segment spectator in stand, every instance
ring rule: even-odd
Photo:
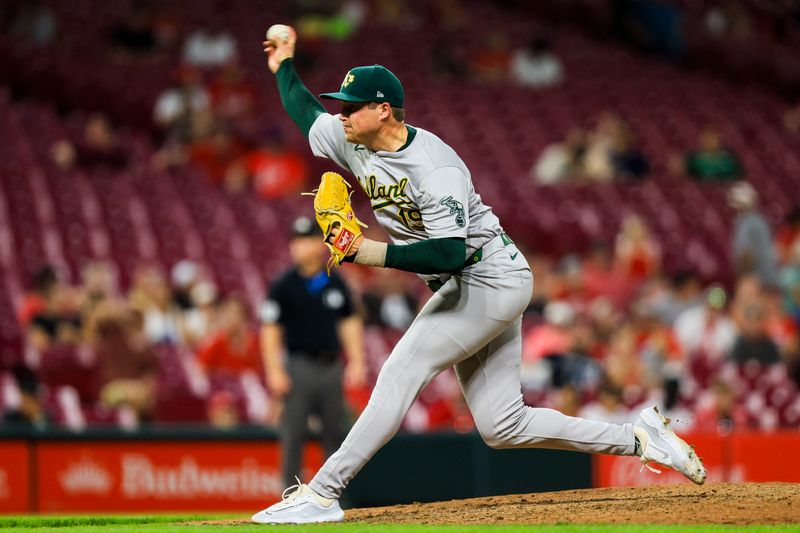
[[[593,353],[598,360],[605,360],[608,354],[610,344],[612,339],[616,333],[625,323],[625,318],[622,312],[608,299],[603,297],[593,299],[589,305],[587,314],[591,322],[593,334],[596,344]]]
[[[93,314],[100,304],[111,299],[118,299],[118,293],[113,270],[114,267],[108,262],[100,261],[96,261],[87,264],[82,270],[82,278],[83,284],[82,289],[81,314],[83,325],[88,325]]]
[[[686,155],[684,163],[686,173],[698,182],[719,182],[739,180],[742,176],[743,172],[736,154],[730,149],[723,146],[721,135],[715,130],[708,128],[699,135],[697,148]]]
[[[120,409],[136,422],[147,419],[151,413],[155,398],[158,361],[144,331],[144,322],[141,314],[119,301],[107,300],[98,305],[88,329],[90,343],[97,353],[99,368],[99,383],[101,404],[108,409]]]
[[[293,222],[290,251],[294,265],[274,282],[261,309],[261,343],[267,382],[272,393],[285,402],[281,426],[282,468],[284,479],[290,483],[296,475],[300,475],[301,456],[309,417],[312,411],[320,414],[323,426],[322,443],[327,457],[335,452],[342,440],[345,417],[342,386],[358,388],[365,384],[366,370],[364,361],[363,326],[347,287],[334,270],[329,277],[325,270],[327,251],[320,241],[321,234],[315,221],[301,216]],[[343,372],[339,357],[342,346],[349,362]]]
[[[601,373],[593,357],[596,350],[594,334],[590,322],[578,316],[574,307],[568,302],[555,300],[546,305],[544,315],[546,322],[532,328],[523,339],[522,373],[533,379],[523,379],[525,388],[533,389],[537,388],[536,380],[538,375],[546,375],[550,384],[559,388],[569,384],[583,391],[594,387]]]
[[[241,179],[237,174],[236,164],[245,153],[245,146],[230,134],[227,128],[217,125],[208,139],[201,140],[192,144],[189,149],[189,161],[196,167],[204,170],[210,179],[217,185],[224,185],[230,189],[237,189],[237,179]]]
[[[134,275],[134,281],[128,297],[130,307],[141,314],[146,338],[152,343],[157,344],[161,343],[174,344],[179,343],[178,315],[177,310],[173,303],[171,288],[161,272],[153,267],[145,267],[139,269]]]
[[[800,331],[800,243],[796,243],[790,256],[789,262],[783,269],[781,273],[781,285],[783,293],[784,308],[793,321],[796,329]],[[795,383],[800,387],[800,354],[793,358],[788,358],[787,362],[790,374]]]
[[[470,65],[471,76],[478,82],[488,84],[496,83],[505,80],[508,75],[510,61],[509,42],[508,37],[503,31],[497,30],[488,35],[485,45],[476,53],[472,57],[472,61]]]
[[[570,332],[576,318],[575,308],[568,301],[550,301],[545,307],[544,312],[545,323],[534,327],[525,335],[523,342],[523,353],[522,358],[523,366],[536,364],[542,358],[554,355],[567,353],[571,346],[572,340]]]
[[[598,391],[598,396],[596,400],[583,406],[577,415],[578,417],[604,421],[609,423],[622,424],[629,422],[631,416],[630,412],[624,405],[622,401],[622,390],[619,386],[607,381],[602,383]]]
[[[174,264],[170,272],[170,277],[173,303],[178,308],[183,311],[191,309],[194,305],[191,295],[192,290],[201,280],[201,270],[199,265],[191,260],[185,259]]]
[[[218,295],[216,286],[208,281],[201,281],[192,287],[189,293],[189,297],[192,305],[188,308],[184,308],[180,316],[180,326],[182,342],[191,349],[195,349],[201,341],[211,334],[213,325],[216,319],[216,312]]]
[[[80,301],[78,293],[75,289],[65,284],[57,283],[46,295],[43,308],[33,316],[28,326],[28,340],[31,347],[41,352],[45,351],[55,345],[79,345],[82,340],[82,325],[80,313]]]
[[[85,125],[83,139],[73,144],[68,140],[57,141],[51,148],[51,156],[56,165],[65,170],[76,167],[88,170],[97,168],[115,170],[121,170],[127,167],[129,163],[128,151],[121,145],[107,117],[101,114],[95,114],[90,116]]]
[[[589,136],[584,162],[583,171],[584,176],[591,181],[607,182],[619,177],[631,179],[639,179],[645,176],[649,169],[649,164],[643,153],[636,147],[636,139],[629,125],[614,113],[605,113],[600,116],[596,127]]]
[[[614,171],[616,177],[633,180],[643,179],[649,170],[649,164],[646,158],[637,146],[636,139],[628,124],[622,123],[621,127],[616,133],[611,149],[611,158]]]
[[[240,422],[240,417],[235,398],[229,391],[221,390],[213,393],[208,400],[207,407],[207,416],[209,424],[215,429],[228,430],[232,429],[238,426]]]
[[[548,145],[541,153],[535,164],[531,169],[531,176],[540,183],[546,185],[566,182],[583,175],[583,164],[587,146],[586,133],[578,128],[572,128],[563,142],[558,142]]]
[[[308,173],[306,162],[298,152],[286,146],[279,131],[275,130],[270,131],[265,141],[259,149],[249,152],[237,161],[229,173],[226,182],[226,189],[230,192],[241,192],[250,182],[257,194],[266,200],[294,195],[304,189]]]
[[[800,246],[800,204],[791,209],[784,219],[784,223],[779,227],[776,233],[776,245],[779,265],[784,265],[790,262],[792,252],[798,246]]]
[[[793,319],[784,309],[783,295],[779,287],[771,286],[766,286],[763,292],[763,299],[766,316],[766,331],[778,348],[782,359],[786,362],[793,362],[800,359],[800,337],[798,333],[798,328]]]
[[[520,86],[535,88],[544,88],[559,85],[564,80],[564,70],[561,61],[552,51],[550,41],[543,37],[536,37],[530,41],[526,47],[516,50],[512,55],[510,68],[511,78]]]
[[[633,327],[629,324],[623,324],[611,337],[608,353],[605,362],[607,376],[611,383],[621,388],[625,395],[641,390],[644,384],[644,366],[637,350],[637,335]]]
[[[674,324],[674,332],[684,351],[689,359],[702,358],[716,362],[724,360],[733,346],[737,336],[736,325],[728,315],[726,309],[727,296],[724,289],[719,286],[712,286],[707,290],[705,301],[701,304],[683,311],[677,318]]]
[[[692,271],[677,271],[669,280],[663,279],[654,280],[648,287],[648,302],[652,306],[662,322],[672,325],[680,314],[686,310],[694,307],[703,303],[704,296],[702,293],[700,281]]]
[[[728,200],[730,205],[737,213],[734,221],[732,250],[734,268],[739,276],[751,273],[757,275],[762,284],[777,284],[777,261],[771,231],[767,220],[758,210],[758,196],[754,188],[748,182],[740,182],[732,186],[728,193]]]
[[[237,375],[249,371],[263,374],[261,365],[258,336],[251,328],[248,319],[246,307],[244,301],[235,296],[229,296],[220,303],[217,319],[218,329],[200,344],[196,353],[199,361],[208,373],[225,373]]]
[[[32,277],[32,290],[26,293],[23,298],[17,309],[17,317],[18,321],[23,327],[27,327],[34,316],[44,311],[47,301],[51,299],[53,293],[60,282],[54,268],[49,265],[45,265],[34,273]]]
[[[581,269],[581,287],[585,297],[589,302],[600,297],[606,298],[620,309],[628,300],[630,290],[628,280],[619,270],[615,268],[612,250],[608,243],[599,242],[594,244],[584,257]]]
[[[757,276],[751,274],[740,277],[736,282],[734,296],[731,307],[731,316],[739,330],[745,321],[744,316],[744,311],[747,305],[753,302],[762,302],[763,296],[763,285]]]
[[[716,379],[708,391],[704,392],[697,403],[692,430],[696,432],[712,433],[726,435],[735,430],[747,429],[748,423],[748,417],[745,407],[736,404],[734,392],[729,384],[721,379]]]
[[[8,383],[3,390],[4,395],[3,410],[0,417],[1,425],[29,428],[40,430],[46,428],[51,422],[50,417],[42,403],[40,396],[40,384],[36,373],[24,366],[18,365],[12,369],[11,374],[13,381],[10,391]]]
[[[642,302],[636,302],[631,309],[631,325],[634,337],[634,349],[642,365],[644,386],[649,389],[660,389],[666,382],[678,380],[682,374],[685,364],[683,351],[681,345],[670,328],[659,319],[655,309]]]
[[[743,303],[740,313],[739,322],[739,334],[730,353],[729,357],[732,361],[741,364],[751,360],[764,364],[773,364],[781,362],[781,357],[778,347],[770,337],[767,328],[767,310],[762,297],[757,300],[750,300]]]
[[[613,151],[623,127],[623,122],[618,116],[612,113],[603,113],[598,119],[596,127],[589,133],[583,168],[583,175],[591,181],[606,182],[613,180],[615,176],[615,167],[613,159]]]
[[[188,36],[183,49],[183,62],[194,67],[206,69],[213,68],[220,68],[237,59],[237,47],[236,42],[232,35],[218,23],[214,22],[209,27],[198,29]]]
[[[626,216],[622,222],[622,226],[616,238],[615,253],[615,261],[616,269],[625,277],[635,283],[651,278],[659,273],[661,269],[661,256],[660,249],[644,220],[638,215],[632,214]]]
[[[581,395],[579,390],[573,385],[567,385],[555,390],[548,399],[548,407],[556,410],[568,416],[579,416],[581,405]]]
[[[153,118],[156,125],[164,131],[168,139],[182,143],[186,143],[192,140],[196,122],[204,119],[211,111],[211,98],[202,81],[200,74],[196,69],[188,67],[181,67],[177,72],[178,81],[176,85],[163,91],[158,97],[155,105]]]
[[[794,245],[787,263],[782,269],[780,275],[780,282],[784,297],[784,306],[788,313],[792,316],[797,327],[800,328],[800,241]]]

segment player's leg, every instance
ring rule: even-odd
[[[622,455],[633,455],[635,442],[632,424],[619,425],[567,416],[555,410],[524,406],[520,387],[521,319],[517,319],[500,335],[493,339],[473,356],[457,364],[455,369],[467,403],[472,413],[478,430],[487,444],[495,448],[530,447],[551,448]]]
[[[656,462],[675,469],[697,484],[703,484],[707,472],[693,449],[670,429],[668,420],[664,419],[654,407],[644,409],[636,423],[619,425],[567,416],[555,410],[524,406],[519,383],[521,345],[520,324],[519,320],[473,356],[456,365],[456,372],[477,427],[487,444],[496,448],[529,447],[551,448],[620,455],[640,455],[642,463]]]
[[[517,318],[529,300],[531,282],[522,275],[499,281],[497,286],[484,286],[459,278],[452,278],[428,302],[394,349],[382,368],[367,406],[348,434],[339,450],[327,462],[308,485],[318,494],[327,498],[338,498],[342,490],[366,463],[398,430],[406,413],[422,388],[442,370],[469,356],[507,328],[508,324]],[[505,290],[518,294],[517,302],[501,302],[499,297]]]
[[[301,465],[309,415],[314,393],[314,379],[313,364],[309,361],[300,357],[289,357],[287,363],[287,372],[292,382],[292,387],[285,397],[281,422],[281,440],[282,474],[287,486],[295,484],[295,476],[301,476]]]

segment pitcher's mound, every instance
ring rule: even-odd
[[[684,485],[591,489],[480,498],[442,502],[347,510],[344,518],[349,522],[447,524],[509,524],[603,523],[700,524],[761,524],[800,523],[800,484],[780,483],[715,483],[702,486]]]

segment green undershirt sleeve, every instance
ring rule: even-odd
[[[275,74],[280,95],[283,106],[291,118],[299,127],[307,138],[312,125],[318,116],[326,112],[324,107],[304,85],[300,79],[293,64],[293,59],[289,58],[281,62],[279,69]]]
[[[434,274],[455,273],[461,270],[465,264],[466,249],[465,240],[461,238],[441,238],[427,240],[405,245],[388,245],[385,263],[386,267],[423,274]]]

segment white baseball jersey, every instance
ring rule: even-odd
[[[372,152],[362,146],[347,142],[339,119],[326,113],[316,119],[308,135],[314,155],[328,157],[355,175],[371,201],[377,219],[396,243],[410,243],[430,238],[465,237],[469,254],[481,247],[482,259],[456,276],[437,276],[443,283],[419,313],[383,365],[367,407],[355,423],[341,447],[325,463],[308,485],[323,497],[336,498],[375,452],[393,436],[421,389],[445,368],[453,366],[481,437],[494,448],[539,447],[628,455],[635,453],[633,426],[590,421],[566,416],[556,411],[525,406],[520,389],[521,317],[531,298],[533,279],[526,260],[503,233],[498,220],[473,189],[469,171],[454,151],[436,136],[419,128],[410,144],[398,152]]]
[[[454,150],[435,135],[423,129],[415,128],[416,135],[410,144],[398,152],[372,151],[361,145],[348,142],[338,115],[322,114],[316,119],[309,133],[309,142],[314,155],[328,158],[353,174],[369,198],[376,219],[389,235],[393,243],[407,244],[432,238],[462,238],[466,240],[467,256],[503,232],[497,217],[474,190],[469,170]]]

